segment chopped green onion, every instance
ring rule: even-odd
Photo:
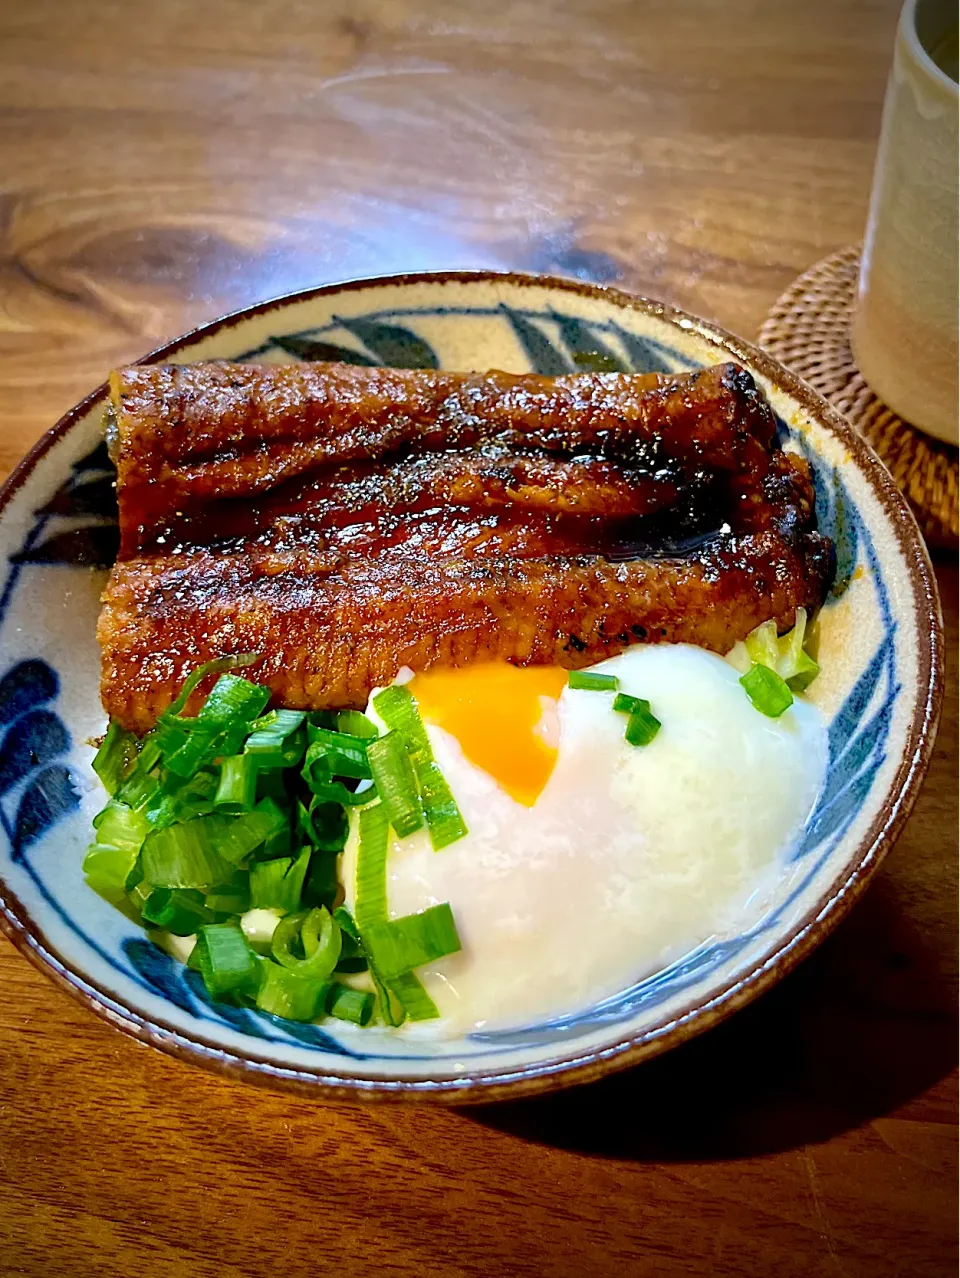
[[[377,991],[377,1003],[381,1017],[387,1025],[396,1027],[402,1024],[409,1014],[397,991],[403,991],[405,998],[409,1000],[412,1010],[409,1019],[414,1020],[428,1019],[439,1014],[415,975],[411,973],[389,983],[381,981],[372,965],[367,963],[362,941],[355,922],[349,912],[343,906],[334,911],[334,918],[340,927],[342,944],[341,956],[355,948],[358,957],[342,958],[337,970],[364,970],[357,965],[362,961]]]
[[[259,961],[247,943],[240,929],[231,924],[207,924],[200,928],[195,953],[197,967],[211,996],[216,997],[235,991],[248,992],[254,987],[258,977]]]
[[[178,716],[194,691],[204,679],[213,674],[220,674],[234,669],[246,667],[255,664],[261,659],[259,654],[238,654],[215,659],[203,664],[192,672],[185,681],[177,697],[163,714],[162,718]]]
[[[256,752],[260,748],[270,748],[271,743],[277,740],[282,741],[303,725],[306,719],[306,712],[280,708],[272,710],[257,718],[251,725],[251,731],[245,749]]]
[[[307,714],[307,722],[313,726],[326,728],[332,730],[336,729],[337,712],[326,710],[324,711],[309,711]]]
[[[126,880],[126,895],[142,922],[142,911],[148,899],[155,890],[145,880],[136,881],[139,871],[139,867],[135,865],[134,870]],[[216,921],[210,919],[206,921]]]
[[[234,866],[219,853],[211,836],[209,824],[210,818],[199,818],[194,820],[154,831],[145,838],[141,854],[141,864],[145,880],[156,887],[171,887],[207,889],[230,879]]]
[[[344,777],[357,780],[362,780],[371,778],[371,770],[367,757],[367,747],[359,737],[309,725],[307,730],[310,744],[307,750],[303,774],[308,783],[312,778],[312,771],[318,765],[327,776]]]
[[[776,718],[783,714],[793,703],[793,696],[787,684],[777,672],[762,664],[754,663],[751,668],[739,681],[745,690],[755,708],[768,717]]]
[[[271,798],[279,802],[286,802],[289,797],[286,776],[284,769],[258,768],[257,793],[257,799]]]
[[[662,726],[659,720],[651,713],[649,700],[622,693],[618,693],[613,702],[613,709],[618,712],[628,714],[628,721],[624,735],[629,744],[640,747],[650,744],[656,736]]]
[[[308,782],[311,792],[320,802],[332,802],[348,807],[367,805],[377,797],[376,786],[371,782],[361,783],[356,790],[351,790],[341,781],[323,779],[323,767],[316,766]]]
[[[438,1016],[437,1009],[411,968],[460,947],[448,905],[390,923],[387,914],[386,860],[391,821],[401,835],[427,824],[435,849],[461,837],[467,831],[450,789],[435,762],[415,701],[404,688],[386,689],[383,719],[394,730],[379,738],[375,725],[359,712],[265,711],[270,690],[224,671],[258,658],[227,658],[195,670],[142,743],[112,722],[94,762],[112,797],[94,822],[98,835],[83,864],[91,884],[131,918],[147,927],[150,938],[201,974],[211,997],[255,1002],[262,1012],[307,1021],[325,1014],[366,1026],[377,1004],[388,1025]],[[359,807],[357,920],[373,929],[373,944],[379,947],[379,969],[366,938],[346,910],[330,911],[338,895],[337,856],[348,838],[347,808]],[[182,714],[193,690],[213,672],[220,676],[194,718]],[[332,974],[368,971],[378,994],[334,982]]]
[[[820,668],[817,662],[807,649],[808,642],[807,631],[807,614],[805,608],[797,608],[794,628],[780,639],[780,660],[776,668],[792,690],[798,692],[804,691],[818,675]],[[811,633],[810,640],[816,637]]]
[[[296,960],[292,952],[294,944],[299,943],[302,925],[307,915],[308,911],[300,911],[281,918],[272,936],[271,947],[274,952],[273,956],[276,961],[281,962],[276,951]],[[293,967],[295,963],[289,962],[281,965]]]
[[[269,960],[261,960],[261,984],[256,997],[256,1004],[260,1010],[285,1019],[304,1022],[315,1021],[324,1011],[331,987],[331,982],[319,979],[307,979]]]
[[[149,822],[142,814],[115,800],[110,800],[93,821],[93,825],[97,832],[97,842],[138,852],[150,830]]]
[[[326,978],[334,971],[341,952],[341,930],[327,910],[322,908],[284,918],[278,925],[272,937],[271,952],[276,962],[303,977]],[[305,957],[299,958],[293,953],[293,945],[299,938]]]
[[[278,904],[290,912],[296,911],[301,906],[305,883],[312,860],[311,849],[305,846],[294,860],[284,879],[284,893]]]
[[[191,777],[186,778],[167,773],[161,779],[147,801],[143,811],[153,828],[161,828],[199,816],[205,815],[213,811],[219,782],[216,773],[207,769],[202,769]]]
[[[139,811],[145,810],[155,799],[160,787],[160,779],[151,768],[146,768],[144,761],[145,746],[137,765],[131,774],[122,784],[116,793],[117,800]]]
[[[168,757],[181,749],[187,742],[191,723],[195,721],[189,719],[183,720],[174,716],[169,711],[161,715],[146,744],[153,750],[157,751],[159,759],[165,762]]]
[[[307,745],[307,735],[304,726],[305,712],[280,709],[272,711],[256,720],[244,747],[244,753],[255,756],[260,769],[286,768],[295,766],[302,761]]]
[[[641,703],[640,708],[633,711],[629,716],[625,734],[625,738],[629,744],[638,747],[649,745],[654,739],[662,726],[659,720],[651,713],[648,701],[640,699]]]
[[[226,756],[221,762],[221,773],[218,787],[214,800],[215,806],[225,811],[240,812],[250,811],[255,806],[258,776],[257,759],[249,754]]]
[[[625,693],[618,693],[613,702],[613,709],[618,712],[630,715],[640,710],[645,706],[649,707],[649,702]]]
[[[261,733],[271,737],[278,737],[282,739],[291,734],[305,723],[307,716],[305,711],[280,708],[268,711],[253,722],[251,726],[251,737]]]
[[[207,887],[229,880],[236,865],[268,839],[270,835],[288,825],[286,815],[270,800],[262,800],[253,811],[232,817],[214,813],[157,829],[144,842],[144,875],[158,886]],[[152,872],[163,872],[164,862],[170,847],[179,848],[183,855],[205,857],[222,873],[216,878],[186,882],[163,881],[157,878],[151,879],[147,869],[148,862]]]
[[[744,641],[747,654],[753,663],[763,665],[777,672],[780,656],[780,648],[776,623],[772,620],[767,620],[753,630]]]
[[[298,803],[297,822],[298,833],[317,849],[327,852],[340,852],[345,844],[349,829],[349,822],[343,807],[339,804],[326,802],[315,797],[311,801],[309,809]]]
[[[173,889],[161,888],[152,891],[141,909],[144,921],[180,937],[195,934],[202,925],[214,922],[212,912],[207,908],[203,894],[193,889]]]
[[[419,979],[412,971],[404,974],[389,982],[388,993],[401,1007],[406,1019],[417,1022],[440,1018],[440,1014],[435,1004],[426,991]]]
[[[389,830],[389,822],[382,803],[362,810],[359,815],[359,837],[355,884],[355,919],[341,906],[333,916],[342,929],[342,934],[356,944],[358,953],[366,958],[377,990],[381,1016],[388,1025],[399,1026],[408,1017],[412,1020],[434,1019],[439,1013],[416,976],[411,973],[395,980],[385,980],[379,974],[366,946],[365,933],[369,927],[388,921],[386,865]]]
[[[354,912],[357,926],[362,933],[370,925],[387,919],[387,889],[386,866],[389,828],[389,819],[384,803],[377,803],[359,812],[359,837],[356,867]]]
[[[368,965],[360,939],[359,932],[351,915],[345,907],[341,906],[333,911],[333,918],[341,930],[341,951],[336,970],[340,972],[358,972],[367,970]]]
[[[297,859],[279,858],[258,862],[251,866],[249,875],[251,907],[276,909],[283,913],[293,913],[299,910],[305,877],[309,867],[311,856],[309,848],[303,848]]]
[[[165,766],[178,775],[189,776],[199,767],[211,762],[218,756],[238,753],[254,722],[262,712],[270,696],[270,689],[233,675],[222,673],[195,719],[174,718],[169,712],[162,716],[158,727],[164,734],[161,745]]]
[[[392,991],[390,985],[381,981],[378,977],[375,970],[371,965],[369,973],[377,994],[377,1007],[380,1017],[387,1026],[397,1027],[403,1024],[407,1017],[406,1011],[402,1002]]]
[[[111,904],[119,906],[125,899],[127,882],[137,862],[138,851],[129,847],[122,848],[96,843],[89,846],[83,862],[83,871],[88,885]]]
[[[228,882],[213,887],[205,896],[206,908],[217,914],[227,914],[240,915],[250,909],[250,894],[249,873],[244,870],[238,870]]]
[[[360,938],[360,933],[356,923],[349,910],[343,906],[339,906],[333,912],[333,918],[340,928],[342,932],[354,942],[359,944]]]
[[[268,798],[258,802],[258,809],[267,805],[274,815],[274,825],[261,846],[256,851],[256,859],[267,859],[275,857],[293,855],[293,813],[289,805]]]
[[[805,614],[804,617],[804,632],[802,642],[802,648],[812,660],[819,661],[819,652],[821,633],[821,621],[819,613],[811,623]],[[800,611],[798,608],[796,626],[800,624]]]
[[[289,831],[289,817],[272,799],[264,799],[250,812],[233,817],[222,817],[216,814],[204,818],[210,829],[218,851],[225,859],[237,864],[262,844],[266,844],[273,835]]]
[[[389,730],[398,733],[415,763],[432,761],[433,756],[428,737],[413,695],[405,685],[394,684],[380,691],[373,698],[374,709]]]
[[[373,994],[336,983],[333,987],[332,994],[327,1005],[327,1014],[339,1019],[366,1027],[372,1016],[376,999]]]
[[[339,711],[336,716],[336,728],[338,732],[364,739],[372,739],[379,735],[376,727],[367,716],[357,710]]]
[[[380,979],[388,982],[418,967],[460,950],[461,945],[449,903],[444,903],[396,920],[375,923],[362,929],[363,943]]]
[[[301,899],[305,882],[312,858],[313,852],[309,845],[303,845],[295,856],[291,858],[293,863],[286,877],[286,885],[289,895],[289,911],[293,912],[301,907]]]
[[[799,607],[796,611],[795,625],[788,633],[778,637],[775,621],[769,620],[756,627],[744,641],[735,645],[727,657],[728,662],[743,673],[748,673],[751,663],[766,667],[778,674],[793,692],[803,692],[818,676],[820,668],[816,660],[817,622],[808,627],[808,616],[805,608]]]
[[[423,826],[424,818],[414,768],[403,739],[398,732],[391,732],[369,743],[367,755],[377,790],[392,825],[400,837],[406,837]]]
[[[787,686],[795,692],[803,692],[819,676],[820,666],[807,653],[801,650],[797,657],[795,665],[795,672],[786,678]]]
[[[219,677],[191,726],[205,731],[212,728],[242,739],[247,736],[269,700],[270,689],[233,674],[225,673]],[[180,719],[181,725],[190,722]]]
[[[284,895],[283,886],[284,880],[294,863],[290,857],[280,857],[254,863],[249,870],[251,908],[262,908],[277,909],[282,913],[294,912],[299,903],[299,900],[291,911],[284,905],[278,904],[277,898]]]
[[[305,907],[324,906],[331,908],[339,893],[339,882],[337,870],[337,854],[315,849],[311,855],[306,879],[302,892],[302,903]]]
[[[406,686],[392,685],[376,695],[373,700],[375,709],[390,731],[400,735],[411,759],[420,791],[422,807],[434,851],[439,851],[465,835],[468,831],[451,790],[435,761],[415,698]]]
[[[354,736],[333,731],[308,722],[308,733],[312,740],[307,750],[301,774],[313,794],[322,802],[330,802],[345,806],[357,806],[371,801],[376,795],[375,787],[369,780],[371,774],[364,743]],[[362,783],[356,790],[349,789],[342,781],[333,779],[339,775]]]
[[[111,720],[105,737],[92,762],[93,769],[110,795],[114,795],[136,766],[139,748],[139,744],[135,735],[123,729],[117,721]]]
[[[439,851],[462,838],[468,829],[450,788],[438,765],[433,760],[418,765],[416,770],[421,790],[421,799],[433,850]]]
[[[301,943],[305,954],[308,959],[320,961],[319,955],[323,954],[332,959],[334,967],[341,953],[342,941],[340,930],[329,911],[324,908],[312,908],[306,915],[300,933]]]
[[[88,885],[112,904],[120,906],[125,900],[128,882],[137,864],[139,852],[151,828],[143,815],[112,799],[94,819],[97,841],[89,847],[84,860],[83,869]]]
[[[568,675],[568,686],[575,690],[602,691],[617,691],[620,682],[616,676],[590,671],[570,671]]]

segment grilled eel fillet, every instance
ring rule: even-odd
[[[112,375],[106,433],[117,470],[122,548],[104,594],[100,625],[103,706],[128,729],[147,731],[197,664],[226,653],[261,652],[253,677],[272,686],[277,702],[295,708],[356,707],[403,666],[462,665],[489,658],[576,668],[612,655],[636,640],[697,643],[723,653],[768,617],[786,629],[799,606],[818,607],[831,569],[831,545],[813,529],[813,490],[805,463],[777,449],[774,415],[748,373],[731,363],[693,374],[530,376],[425,372],[324,364],[282,366],[208,365],[133,367]]]

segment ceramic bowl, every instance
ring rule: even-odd
[[[186,362],[214,358],[277,362],[314,358],[420,367],[562,373],[577,369],[682,370],[732,358],[751,370],[772,400],[784,435],[812,461],[820,526],[837,544],[837,578],[822,614],[821,676],[811,689],[829,722],[829,773],[774,898],[760,918],[751,918],[600,1004],[551,1022],[433,1042],[353,1027],[298,1025],[209,1001],[197,976],[158,951],[133,925],[86,887],[80,868],[93,814],[103,803],[87,739],[103,730],[95,627],[100,589],[117,541],[114,494],[100,427],[105,387],[100,387],[61,420],[18,467],[0,496],[0,758],[0,922],[11,939],[60,985],[122,1030],[171,1054],[246,1080],[341,1098],[426,1098],[456,1103],[499,1098],[589,1079],[645,1058],[708,1028],[771,985],[815,946],[861,893],[907,818],[932,749],[940,698],[941,624],[932,573],[916,524],[883,466],[865,443],[809,388],[759,350],[693,316],[611,290],[540,277],[460,272],[357,281],[289,296],[214,322],[152,353],[146,360]]]

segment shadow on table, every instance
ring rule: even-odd
[[[695,1161],[760,1155],[819,1142],[897,1108],[947,1075],[958,1059],[953,979],[923,938],[903,917],[892,882],[883,874],[851,916],[812,957],[768,994],[712,1031],[656,1059],[593,1084],[526,1101],[510,1102],[464,1111],[470,1119],[529,1140],[583,1153],[642,1161]],[[957,913],[941,901],[937,912],[941,920]]]

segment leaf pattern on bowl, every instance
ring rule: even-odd
[[[0,742],[0,796],[5,794],[34,769],[47,764],[70,750],[70,737],[60,718],[49,709],[31,710],[14,722]]]
[[[370,356],[352,348],[296,334],[272,337],[272,343],[299,361],[339,362],[360,366],[374,366],[379,362]]]
[[[635,334],[614,321],[592,321],[554,309],[539,311],[517,308],[501,302],[497,307],[429,308],[375,312],[359,317],[337,317],[322,327],[275,335],[235,356],[236,360],[251,362],[280,355],[297,360],[334,360],[368,366],[378,365],[406,368],[437,369],[445,365],[430,342],[417,329],[416,320],[453,314],[508,322],[532,372],[547,377],[579,372],[635,372],[678,371],[694,367],[689,358],[665,342]],[[349,339],[359,340],[366,349],[358,349]]]
[[[550,316],[558,330],[560,338],[569,353],[577,372],[613,373],[630,371],[627,364],[601,339],[588,323],[576,316],[566,315],[551,311]]]
[[[69,769],[62,763],[45,768],[30,781],[23,793],[18,806],[13,836],[13,856],[15,861],[23,856],[24,851],[62,817],[79,806],[79,794]]]
[[[115,561],[119,545],[119,530],[115,524],[86,526],[58,533],[35,545],[29,547],[11,557],[11,564],[64,564],[103,569],[109,568]]]
[[[115,472],[111,472],[88,479],[71,481],[59,488],[50,501],[38,509],[37,514],[69,516],[96,515],[106,519],[117,519],[117,506]]]
[[[377,358],[380,363],[389,367],[405,369],[439,369],[440,365],[436,352],[430,344],[408,327],[362,318],[346,318],[339,321],[340,325],[356,336]]]
[[[0,799],[12,795],[14,816],[0,803],[0,822],[10,842],[13,861],[21,861],[26,850],[61,818],[77,808],[80,800],[76,784],[67,765],[55,761],[70,752],[71,738],[68,730],[58,715],[44,706],[59,694],[59,678],[47,661],[29,659],[14,664],[0,679],[0,725],[6,726],[0,744]]]
[[[46,565],[61,564],[106,569],[114,563],[119,543],[119,531],[114,469],[103,442],[73,465],[71,477],[35,512],[35,523],[20,550],[9,558],[14,572],[24,565]]]
[[[560,376],[572,371],[570,362],[561,351],[556,348],[535,321],[508,307],[504,304],[500,309],[510,324],[527,357],[532,371],[543,376]]]
[[[59,679],[55,671],[44,660],[30,659],[16,663],[0,679],[0,725],[6,724],[33,707],[54,699],[59,691]]]

